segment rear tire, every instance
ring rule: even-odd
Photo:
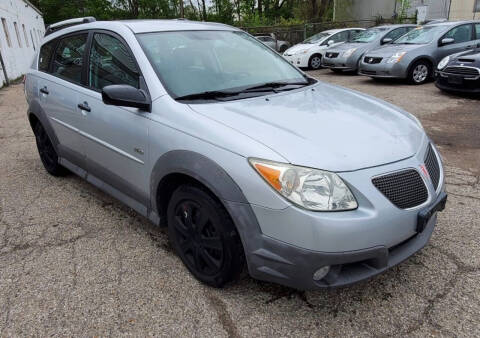
[[[208,191],[201,186],[191,185],[182,185],[174,191],[168,205],[167,214],[169,238],[174,249],[189,271],[200,281],[208,285],[219,288],[229,282],[238,278],[244,267],[245,260],[243,248],[239,236],[229,215],[221,203]]]
[[[423,60],[419,60],[412,65],[409,71],[408,78],[409,82],[412,84],[416,85],[420,85],[425,83],[432,78],[432,68],[431,64],[427,61]]]
[[[58,162],[58,156],[48,135],[40,122],[38,122],[33,128],[35,136],[38,151],[42,162],[46,171],[50,174],[54,176],[63,176],[68,174],[68,170],[62,166]]]
[[[322,56],[319,54],[315,54],[310,57],[308,64],[309,69],[313,70],[317,70],[321,68],[322,60]]]

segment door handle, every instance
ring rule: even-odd
[[[46,95],[50,94],[49,93],[49,92],[46,86],[44,86],[44,87],[40,89],[40,92]]]
[[[79,107],[82,111],[91,112],[91,108],[89,106],[87,102],[82,103],[78,104],[78,109]]]

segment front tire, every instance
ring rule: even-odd
[[[420,85],[426,83],[432,76],[432,67],[429,62],[422,60],[421,60],[414,63],[409,72],[409,74],[408,79],[410,83],[416,85]]]
[[[308,65],[309,67],[309,69],[316,70],[320,69],[321,68],[322,60],[322,56],[319,54],[315,54],[310,57]]]
[[[61,166],[58,162],[58,156],[49,137],[44,128],[39,121],[33,128],[37,146],[40,158],[45,168],[48,173],[54,176],[62,176],[67,175],[68,171],[65,167]]]
[[[244,267],[244,254],[241,242],[232,220],[223,206],[212,194],[202,187],[193,185],[182,185],[174,191],[168,205],[167,213],[169,238],[175,251],[188,269],[198,280],[208,285],[218,288],[233,280],[238,278]]]

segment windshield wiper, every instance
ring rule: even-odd
[[[175,100],[202,100],[202,99],[206,100],[210,99],[211,100],[217,100],[220,98],[239,95],[238,94],[238,92],[218,91],[207,91],[203,92],[191,94],[190,94],[182,96],[176,97]]]
[[[305,81],[307,82],[269,82],[245,88],[239,92],[244,93],[262,91],[271,91],[276,92],[280,87],[295,86],[305,86],[310,84],[309,81]]]
[[[306,86],[310,84],[315,82],[315,80],[306,77],[306,82],[269,82],[244,88],[238,90],[226,91],[208,91],[180,96],[175,98],[175,100],[215,100],[222,101],[221,98],[226,98],[241,95],[239,94],[244,94],[262,92],[278,92],[280,87],[286,87],[293,86],[296,88],[291,88],[286,90],[292,90],[298,88],[298,86]],[[287,89],[282,89],[279,91],[283,91]]]

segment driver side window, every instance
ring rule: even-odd
[[[472,40],[473,30],[473,28],[471,24],[465,24],[467,25],[463,25],[455,27],[445,34],[444,38],[452,38],[454,39],[454,43],[458,43],[467,42]]]
[[[133,57],[126,46],[118,39],[108,34],[99,33],[95,33],[92,43],[90,54],[90,60],[88,77],[89,81],[89,86],[101,92],[104,86],[124,84],[139,88],[139,72]]]

